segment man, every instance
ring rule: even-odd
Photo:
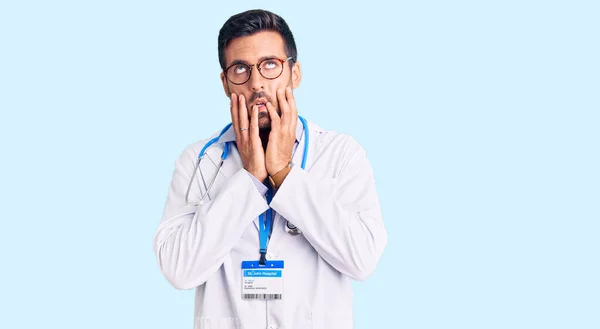
[[[225,22],[218,36],[218,48],[223,88],[230,101],[232,125],[208,139],[189,146],[177,161],[162,219],[154,239],[154,248],[161,270],[171,284],[178,289],[196,288],[195,309],[195,328],[303,328],[353,328],[351,279],[364,280],[372,273],[387,243],[387,239],[371,167],[361,146],[349,136],[327,131],[298,116],[293,93],[301,82],[301,69],[293,36],[286,22],[279,16],[265,10],[251,10],[233,16]],[[203,157],[197,169],[197,158],[202,152]]]

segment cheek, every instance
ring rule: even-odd
[[[278,108],[279,102],[277,95],[278,88],[280,90],[286,91],[285,90],[285,88],[288,87],[288,84],[282,83],[275,85],[272,86],[272,89],[269,90],[268,94],[270,98],[269,99],[273,105],[277,108]]]
[[[230,92],[233,93],[234,93],[239,96],[238,97],[242,95],[244,96],[246,102],[246,106],[248,106],[249,101],[252,96],[252,93],[244,89],[234,85],[234,87],[231,87],[230,85]]]
[[[248,97],[248,92],[243,87],[229,83],[229,89],[231,93],[234,93],[239,96],[240,95],[244,95],[244,97]]]

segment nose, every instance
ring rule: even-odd
[[[264,89],[264,80],[262,76],[258,70],[258,66],[252,66],[251,69],[252,70],[250,78],[249,83],[250,88],[255,92]]]

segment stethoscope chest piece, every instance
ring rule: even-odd
[[[294,236],[301,234],[301,231],[295,226],[288,221],[287,220],[286,227],[286,232],[291,235]]]

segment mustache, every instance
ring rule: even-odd
[[[252,94],[249,100],[249,102],[250,104],[254,102],[256,99],[260,98],[264,98],[272,104],[274,104],[273,103],[270,97],[263,91],[260,92]]]

